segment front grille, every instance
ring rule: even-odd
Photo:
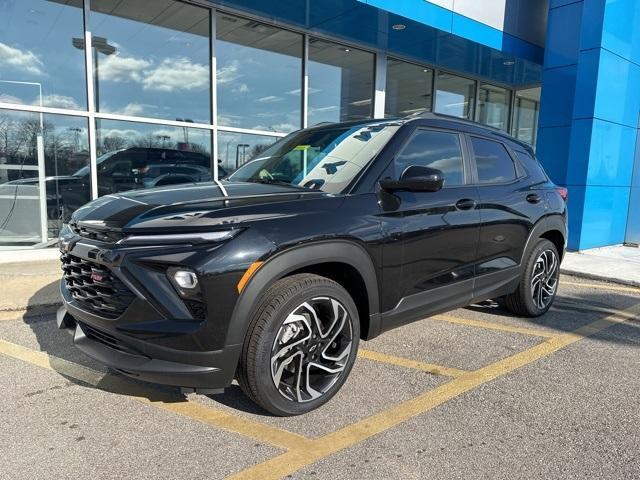
[[[97,263],[77,257],[68,253],[63,253],[61,257],[63,276],[67,289],[72,296],[83,308],[99,316],[107,318],[116,318],[122,314],[133,300],[135,296],[123,282],[119,279],[106,267]]]
[[[101,230],[97,228],[88,227],[83,225],[82,226],[77,223],[70,223],[69,225],[73,232],[85,238],[108,243],[115,243],[125,237],[121,232],[110,230]]]
[[[96,329],[84,323],[79,322],[80,327],[86,336],[90,339],[113,349],[129,354],[140,355],[140,353],[110,334],[101,330]]]

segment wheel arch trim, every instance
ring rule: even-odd
[[[564,244],[566,249],[567,235],[567,227],[563,216],[559,215],[549,215],[539,220],[533,227],[527,239],[519,265],[522,266],[524,261],[526,260],[534,245],[535,240],[542,237],[546,233],[552,231],[559,231],[564,239]],[[563,251],[558,251],[561,258],[565,255]]]
[[[326,263],[345,263],[356,269],[362,278],[366,287],[370,317],[377,317],[379,312],[379,294],[377,277],[373,261],[365,248],[353,241],[345,240],[327,240],[291,247],[275,254],[269,258],[265,259],[263,264],[257,269],[243,288],[233,311],[225,344],[230,345],[243,343],[250,322],[253,308],[257,301],[272,283],[286,276],[290,273],[305,267]]]

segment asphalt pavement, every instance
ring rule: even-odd
[[[235,385],[218,395],[182,395],[178,390],[139,382],[112,374],[73,348],[70,335],[55,328],[55,307],[33,301],[31,310],[4,311],[0,317],[0,387],[5,394],[0,406],[0,478],[22,479],[59,478],[224,478],[249,479],[292,478],[302,479],[545,478],[640,478],[640,410],[637,405],[640,384],[640,289],[564,276],[555,307],[543,317],[531,320],[512,316],[490,301],[417,322],[361,344],[361,352],[348,382],[332,401],[307,416],[276,419],[252,404]],[[33,293],[33,299],[46,297],[56,290],[51,281]],[[55,273],[36,271],[32,275],[51,275]]]

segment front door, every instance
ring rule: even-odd
[[[391,174],[398,178],[406,168],[412,165],[422,165],[443,171],[444,187],[436,192],[380,192],[383,226],[387,242],[384,251],[385,279],[383,283],[395,292],[395,304],[385,320],[385,327],[391,327],[433,313],[465,304],[472,299],[474,266],[479,235],[480,216],[477,209],[478,197],[476,186],[472,185],[468,167],[463,154],[463,138],[458,132],[418,128],[395,158]]]

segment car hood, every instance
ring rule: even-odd
[[[121,230],[125,232],[142,230],[151,233],[164,233],[168,230],[204,230],[218,226],[228,226],[280,215],[289,215],[305,207],[296,208],[290,202],[327,198],[332,198],[337,200],[337,196],[318,191],[307,190],[291,186],[237,182],[210,182],[194,184],[163,187],[126,192],[104,196],[85,205],[74,212],[71,222],[98,229]]]

